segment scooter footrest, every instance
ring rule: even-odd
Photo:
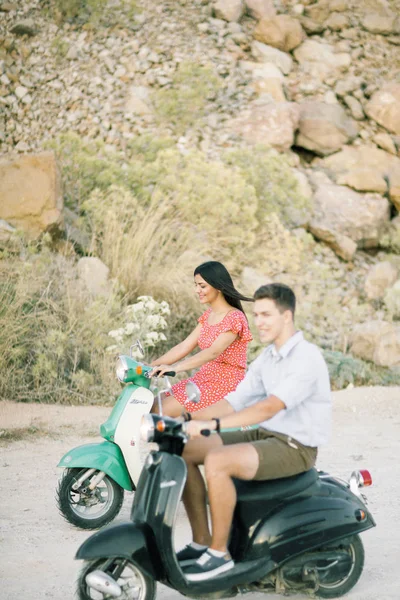
[[[274,569],[276,565],[273,561],[269,560],[262,561],[260,559],[253,561],[236,562],[234,568],[226,572],[205,581],[195,582],[188,582],[186,595],[191,596],[197,596],[203,594],[226,590],[231,588],[237,586],[253,582],[258,580]]]

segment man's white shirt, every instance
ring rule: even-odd
[[[269,346],[251,363],[245,377],[239,384],[235,391],[227,395],[226,399],[236,411],[253,405],[271,395],[278,397],[287,407],[270,419],[259,424],[266,429],[288,435],[306,446],[317,447],[327,443],[331,429],[331,393],[328,369],[320,350],[317,346],[304,340],[302,331],[297,331],[278,351],[273,344]]]

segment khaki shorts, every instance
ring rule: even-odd
[[[224,445],[228,445],[242,443],[251,443],[257,451],[259,458],[259,466],[254,479],[257,480],[264,480],[281,478],[290,476],[304,472],[312,468],[315,464],[317,456],[317,448],[305,446],[300,443],[296,440],[283,434],[267,430],[262,428],[252,430],[221,433],[220,436]]]

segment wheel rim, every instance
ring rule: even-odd
[[[82,575],[79,584],[81,593],[81,597],[85,600],[105,600],[111,597],[107,594],[105,595],[101,592],[89,587],[86,582],[86,576],[92,571],[97,569],[102,570],[107,566],[106,571],[109,576],[119,567],[123,566],[123,569],[118,578],[117,582],[120,586],[122,590],[122,594],[118,600],[143,600],[146,598],[147,586],[144,576],[138,568],[132,563],[124,559],[115,559],[111,566],[108,562],[101,561],[91,565]]]
[[[341,578],[332,582],[323,582],[319,584],[319,587],[323,589],[334,589],[343,585],[351,576],[354,570],[355,566],[355,552],[353,544],[348,545],[348,550],[351,555],[352,562],[351,563],[351,567],[347,574],[344,578]]]
[[[86,520],[90,520],[97,519],[105,515],[109,510],[113,503],[115,495],[114,489],[110,479],[106,476],[96,487],[92,492],[82,493],[82,488],[88,487],[92,478],[96,476],[97,470],[91,477],[86,480],[80,490],[73,490],[72,486],[78,478],[85,472],[81,471],[71,484],[69,491],[69,502],[71,509],[77,516]]]

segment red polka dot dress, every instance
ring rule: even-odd
[[[202,350],[210,347],[219,335],[225,332],[235,332],[237,336],[230,346],[226,349],[215,359],[203,365],[195,375],[179,382],[172,386],[172,394],[185,408],[189,412],[194,412],[210,406],[222,399],[229,393],[235,390],[237,386],[244,377],[247,363],[247,347],[252,338],[244,312],[237,309],[230,311],[219,323],[211,325],[207,322],[211,311],[211,307],[197,320],[202,325],[198,341],[198,346]],[[197,404],[191,402],[184,404],[187,399],[185,386],[188,381],[193,381],[198,387],[201,393],[201,401]]]

